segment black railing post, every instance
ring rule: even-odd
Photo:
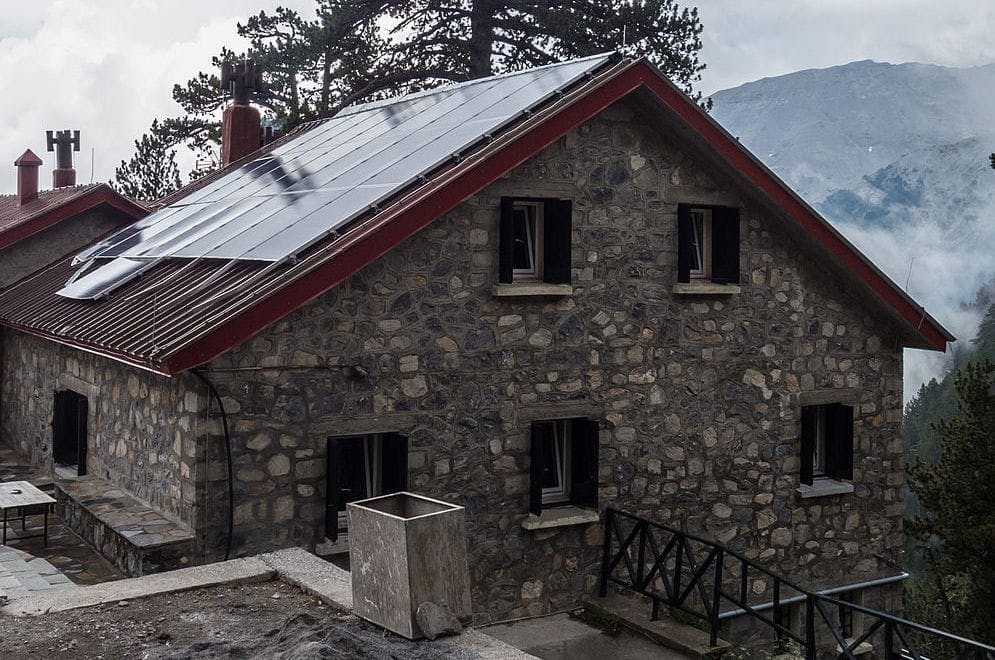
[[[681,593],[680,585],[681,581],[682,564],[684,553],[685,536],[680,532],[676,532],[677,536],[677,540],[675,556],[674,577],[673,583],[674,587],[674,597],[672,600],[671,605],[675,604]]]
[[[722,547],[718,545],[715,555],[714,583],[713,588],[712,606],[709,614],[710,640],[710,646],[714,648],[717,644],[718,638],[720,602],[723,574],[724,552]]]
[[[816,656],[815,614],[815,596],[811,594],[806,594],[806,601],[805,626],[806,646],[806,656],[807,660],[815,660]]]
[[[884,639],[885,649],[885,660],[891,660],[895,657],[894,652],[894,640],[893,635],[894,631],[892,622],[885,620],[885,627]]]
[[[774,624],[775,640],[779,647],[781,646],[782,634],[782,614],[780,602],[780,580],[775,577],[773,581],[773,620]]]
[[[740,568],[741,572],[740,579],[740,599],[741,601],[740,606],[745,608],[748,600],[748,564],[744,561],[740,559]]]
[[[645,557],[646,534],[648,533],[648,526],[643,522],[638,523],[640,531],[636,575],[636,584],[634,585],[637,590],[642,590],[644,587]]]
[[[604,536],[602,554],[602,567],[600,579],[599,596],[603,598],[607,596],[608,576],[608,569],[610,562],[611,541],[614,511],[610,506],[605,509]]]

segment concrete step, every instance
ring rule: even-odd
[[[661,614],[659,620],[651,621],[652,605],[649,599],[637,595],[630,597],[620,594],[610,594],[604,598],[590,598],[583,603],[585,607],[600,614],[617,617],[624,626],[651,639],[660,645],[680,652],[692,658],[714,658],[732,645],[720,638],[714,648],[710,643],[709,634],[695,627],[680,623],[666,615],[661,607]]]

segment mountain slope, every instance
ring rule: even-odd
[[[995,65],[961,69],[922,64],[892,64],[862,61],[825,69],[807,70],[749,83],[713,94],[713,116],[847,236],[894,280],[902,285],[958,337],[973,338],[980,318],[977,310],[961,305],[995,274],[995,172],[990,169],[987,155],[995,149]],[[914,353],[907,360],[906,399],[927,379],[939,375],[950,365],[940,357]]]

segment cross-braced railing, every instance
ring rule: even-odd
[[[606,597],[609,584],[615,584],[649,597],[652,603],[652,618],[657,620],[661,604],[701,620],[707,625],[712,646],[717,644],[723,611],[738,610],[762,623],[771,630],[778,646],[792,640],[802,648],[807,658],[816,658],[820,631],[826,631],[838,647],[836,657],[854,660],[865,643],[879,644],[886,660],[926,660],[925,649],[942,649],[942,657],[982,660],[995,660],[995,648],[821,593],[809,591],[723,546],[676,529],[610,507],[606,510],[600,591]],[[859,615],[863,622],[863,632],[845,631],[842,619]],[[751,593],[765,593],[769,584],[773,601],[765,607],[751,601]],[[800,621],[790,621],[786,611],[789,604],[797,603],[801,609]]]

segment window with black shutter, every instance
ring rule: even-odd
[[[853,480],[853,406],[836,403],[819,405],[803,406],[801,410],[801,431],[800,435],[801,459],[801,483],[811,486],[816,479]]]
[[[397,433],[381,433],[328,438],[326,485],[326,513],[325,518],[326,538],[334,542],[347,528],[346,503],[402,491],[407,489],[408,447],[407,438]]]
[[[571,254],[572,204],[570,200],[546,198],[506,198],[501,199],[499,235],[499,283],[506,284],[517,282],[542,282],[552,284],[568,284],[571,280]]]
[[[531,430],[530,463],[530,512],[539,516],[544,508],[569,505],[590,508],[597,508],[599,428],[598,422],[581,418],[537,421],[532,423]]]
[[[680,204],[678,208],[678,283],[689,283],[699,281],[720,284],[738,284],[740,280],[740,220],[738,208],[718,206],[700,206]]]

